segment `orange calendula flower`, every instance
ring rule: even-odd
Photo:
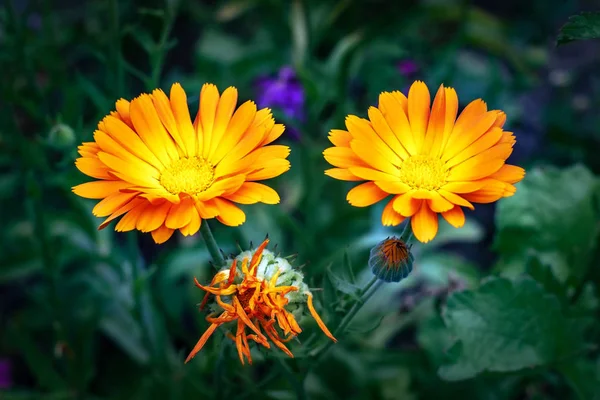
[[[395,226],[411,216],[411,227],[416,238],[422,242],[427,242],[436,237],[439,213],[453,226],[460,227],[466,222],[462,207],[473,209],[473,203],[489,203],[514,194],[516,190],[514,184],[522,180],[525,173],[523,168],[505,163],[516,141],[512,132],[502,131],[506,118],[504,111],[488,110],[485,102],[479,99],[469,103],[458,117],[458,98],[454,89],[440,86],[432,105],[428,87],[418,80],[411,87],[407,97],[398,91],[380,93],[378,107],[371,107],[368,111],[369,120],[350,115],[346,120],[346,130],[331,130],[329,139],[335,146],[324,150],[325,159],[335,167],[324,172],[335,179],[351,181],[368,181],[353,188],[346,197],[350,204],[359,207],[369,206],[392,195],[382,213],[382,225]]]
[[[314,309],[312,296],[300,272],[293,269],[287,260],[277,257],[271,252],[265,249],[268,243],[268,238],[253,252],[244,252],[231,262],[231,267],[217,272],[209,286],[202,285],[195,279],[196,286],[207,292],[201,305],[201,309],[205,307],[211,294],[215,297],[216,302],[212,314],[207,317],[207,321],[211,324],[199,340],[187,358],[186,363],[192,359],[203,347],[209,338],[219,326],[228,323],[236,324],[235,335],[227,332],[227,336],[235,342],[242,365],[247,360],[251,365],[252,359],[250,354],[249,341],[253,341],[267,348],[272,343],[292,358],[292,353],[284,344],[303,332],[295,319],[302,313],[304,303],[325,335],[337,342]]]
[[[236,109],[238,94],[236,88],[230,87],[220,94],[216,86],[207,83],[202,87],[199,106],[195,121],[191,120],[185,92],[177,82],[171,88],[169,97],[159,88],[148,94],[143,94],[131,101],[121,99],[116,102],[116,110],[102,120],[94,134],[94,142],[83,143],[79,148],[80,157],[74,162],[80,171],[97,180],[76,186],[72,190],[79,196],[94,199],[103,199],[93,209],[94,216],[108,217],[100,226],[100,230],[117,218],[122,217],[114,229],[118,231],[138,230],[151,233],[156,243],[166,242],[177,229],[184,235],[193,235],[200,229],[201,219],[216,218],[225,225],[236,226],[245,222],[245,214],[235,204],[278,203],[280,199],[276,191],[266,185],[256,182],[278,176],[290,168],[288,146],[269,145],[284,132],[284,126],[275,122],[269,109],[258,110],[254,102],[248,101]]]

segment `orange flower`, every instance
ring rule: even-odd
[[[196,286],[207,292],[201,305],[201,310],[206,304],[210,294],[215,296],[217,306],[223,310],[217,318],[215,312],[206,318],[211,324],[199,340],[185,361],[187,363],[199,352],[216,329],[225,323],[236,322],[236,335],[227,332],[227,336],[235,342],[241,363],[244,364],[244,357],[252,364],[249,346],[249,340],[270,349],[270,341],[289,356],[293,357],[292,353],[284,344],[302,332],[293,314],[287,309],[289,302],[289,294],[293,292],[304,292],[309,311],[325,334],[334,341],[337,341],[324,324],[314,308],[312,295],[304,283],[298,283],[298,274],[288,268],[284,271],[277,266],[280,259],[262,262],[263,252],[269,241],[268,238],[257,248],[249,261],[246,254],[241,263],[241,271],[237,269],[238,260],[233,260],[230,268],[217,273],[209,286],[203,286],[194,278]],[[277,285],[283,281],[289,281],[296,285]]]
[[[411,87],[407,97],[398,91],[380,93],[378,106],[368,109],[368,120],[351,115],[346,118],[346,130],[331,130],[329,139],[335,146],[324,150],[325,159],[335,167],[324,172],[333,178],[350,181],[368,181],[351,189],[346,198],[352,206],[363,207],[371,205],[392,195],[382,214],[382,225],[397,226],[406,218],[411,217],[411,226],[416,239],[427,243],[437,235],[439,213],[453,226],[460,227],[466,222],[462,207],[473,209],[473,203],[489,203],[514,194],[516,190],[514,185],[524,177],[525,171],[517,166],[505,164],[516,141],[513,134],[502,130],[506,119],[505,112],[487,109],[486,103],[479,99],[470,103],[457,118],[458,98],[454,89],[440,86],[432,105],[429,90],[423,82],[417,81]]]
[[[250,204],[260,202],[274,205],[281,200],[275,190],[256,181],[277,177],[289,169],[289,147],[280,145],[266,146],[283,134],[284,126],[275,122],[269,109],[257,110],[255,102],[247,101],[236,110],[237,90],[230,86],[221,95],[215,85],[206,84],[202,87],[198,112],[193,123],[190,118],[186,95],[182,87],[177,83],[172,85],[169,98],[161,89],[154,90],[152,94],[142,94],[131,102],[121,99],[116,102],[116,110],[102,120],[94,134],[94,142],[83,143],[79,148],[80,158],[76,160],[76,166],[83,173],[98,180],[76,186],[72,190],[79,196],[94,199],[103,199],[93,209],[94,216],[108,217],[100,226],[100,230],[117,218],[122,217],[114,229],[118,231],[138,230],[151,233],[156,243],[166,242],[177,229],[184,235],[193,235],[200,229],[201,219],[216,218],[225,225],[236,226],[245,222],[245,214],[233,203]]]

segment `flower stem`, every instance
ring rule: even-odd
[[[207,221],[203,220],[200,228],[200,232],[206,244],[208,250],[216,266],[219,267],[223,266],[225,263],[218,246],[215,240]]]
[[[411,227],[411,223],[410,219],[407,219],[406,224],[400,237],[400,238],[404,243],[408,243],[408,241],[412,238],[413,232]]]
[[[339,325],[334,332],[334,336],[339,333],[343,333],[354,317],[375,291],[374,290],[368,293],[371,288],[379,281],[378,277],[374,276],[360,292],[359,291],[360,300],[356,302],[350,310],[343,319]]]
[[[383,281],[379,280],[375,275],[358,293],[359,298],[348,312],[334,331],[333,336],[337,337],[344,332],[354,317],[362,307],[377,290]],[[329,341],[316,355],[315,362],[318,362],[326,353],[333,344],[333,341]]]

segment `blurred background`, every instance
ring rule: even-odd
[[[600,254],[598,250],[600,147],[600,43],[591,39],[557,46],[558,32],[572,14],[600,9],[600,1],[552,0],[404,0],[313,0],[147,1],[3,0],[0,9],[0,399],[178,399],[201,398],[254,399],[592,399],[600,397],[598,301]],[[457,230],[442,221],[435,241],[412,247],[416,258],[414,274],[398,284],[386,284],[363,308],[342,340],[316,364],[309,353],[327,342],[312,319],[300,321],[305,332],[291,346],[296,358],[290,361],[281,353],[256,351],[254,366],[240,366],[233,345],[218,331],[191,364],[182,362],[208,324],[196,307],[204,295],[191,280],[209,281],[213,273],[202,238],[177,235],[163,245],[155,245],[149,235],[96,230],[101,221],[90,214],[95,202],[74,196],[70,187],[89,180],[75,168],[76,146],[91,139],[99,120],[114,109],[114,101],[180,82],[187,92],[191,110],[198,107],[197,93],[205,82],[238,87],[241,102],[252,99],[261,107],[272,107],[276,119],[288,126],[280,142],[291,146],[292,170],[269,183],[281,194],[281,204],[246,206],[247,222],[237,229],[209,221],[218,242],[227,254],[259,244],[267,233],[282,255],[293,254],[318,298],[318,309],[330,328],[337,326],[371,272],[366,267],[370,247],[400,230],[381,227],[381,206],[354,208],[344,200],[353,183],[330,179],[322,173],[329,166],[322,157],[330,128],[343,128],[347,113],[365,117],[381,91],[405,90],[417,79],[425,81],[433,93],[441,83],[456,88],[462,106],[482,97],[491,109],[503,109],[508,117],[505,129],[514,131],[518,141],[509,162],[529,171],[514,197],[467,212],[467,225]],[[495,292],[480,285],[490,279],[507,288]],[[488,324],[485,331],[474,331],[481,319]]]

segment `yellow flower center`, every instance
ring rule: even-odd
[[[429,155],[413,155],[405,160],[400,167],[399,172],[399,177],[401,181],[415,189],[434,190],[438,190],[445,184],[449,172],[444,163],[441,159],[428,156]]]
[[[190,195],[197,194],[204,191],[211,186],[214,180],[214,169],[212,165],[201,157],[191,157],[189,158],[181,158],[173,162],[161,173],[160,180],[161,185],[169,192],[173,194],[185,193]]]

